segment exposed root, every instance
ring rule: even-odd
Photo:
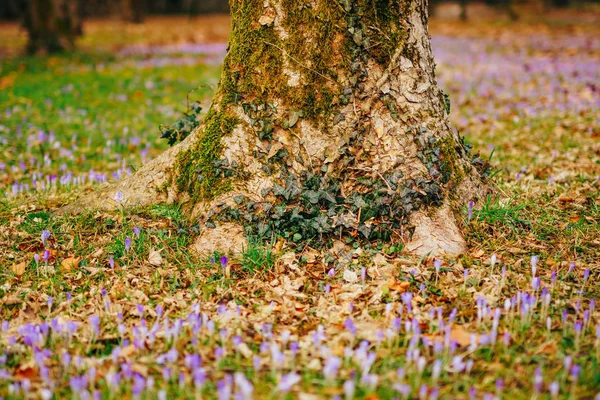
[[[178,195],[172,183],[174,176],[173,165],[178,153],[188,148],[194,141],[195,133],[182,142],[166,151],[158,157],[143,166],[131,176],[81,197],[72,203],[58,210],[62,214],[76,214],[88,210],[114,211],[122,207],[146,206],[159,203],[172,203],[177,199]],[[118,192],[122,200],[116,199]]]
[[[222,254],[241,253],[247,245],[247,238],[241,225],[236,223],[223,223],[212,229],[203,229],[199,236],[194,243],[193,248],[198,254],[211,255],[216,252]]]
[[[409,251],[419,256],[447,256],[458,255],[465,252],[466,248],[466,243],[459,229],[454,215],[449,205],[444,203],[443,207],[417,211],[410,216],[410,223],[416,227],[411,241],[407,247]]]

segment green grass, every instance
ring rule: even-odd
[[[201,87],[190,94],[190,100],[206,101],[210,92],[208,87],[216,83],[218,68],[199,65],[183,66],[169,66],[158,68],[136,67],[125,62],[143,62],[142,58],[125,60],[106,55],[76,55],[45,58],[23,58],[0,60],[1,74],[16,74],[13,85],[0,91],[0,107],[3,113],[10,109],[10,115],[4,114],[1,121],[7,135],[31,139],[10,142],[9,151],[0,154],[0,160],[11,168],[24,161],[28,166],[28,171],[20,171],[12,178],[27,181],[27,172],[35,170],[48,174],[63,174],[65,170],[77,173],[93,170],[109,172],[125,167],[134,170],[142,164],[141,154],[145,151],[150,159],[168,146],[160,139],[159,124],[175,122],[186,109],[188,92]],[[59,145],[37,140],[38,131],[54,133]],[[32,158],[39,164],[46,160],[39,169],[29,165]],[[0,192],[9,189],[0,182]]]
[[[509,117],[481,121],[471,116],[489,112],[484,98],[476,98],[465,104],[453,104],[452,118],[469,117],[463,132],[486,160],[490,155],[487,144],[494,143],[494,195],[475,204],[472,220],[460,220],[470,250],[459,258],[445,259],[438,275],[431,259],[414,259],[399,242],[374,249],[344,247],[323,254],[278,238],[272,241],[251,237],[241,254],[230,254],[225,272],[217,254],[197,254],[191,247],[202,226],[183,205],[159,205],[108,212],[89,211],[76,215],[58,215],[57,208],[97,185],[68,186],[48,192],[0,199],[0,320],[10,320],[9,334],[0,331],[0,346],[8,351],[6,362],[0,366],[14,376],[35,362],[36,349],[6,344],[19,326],[59,320],[80,322],[78,333],[69,339],[52,333],[42,345],[53,353],[47,361],[56,385],[55,398],[74,397],[68,381],[89,369],[72,364],[62,368],[60,357],[65,351],[99,367],[96,388],[104,398],[130,398],[132,381],[125,381],[117,391],[107,381],[107,376],[129,361],[135,369],[155,379],[156,389],[145,397],[157,398],[157,390],[168,390],[168,398],[198,398],[183,355],[200,354],[210,379],[202,389],[203,398],[215,398],[216,382],[231,373],[242,372],[253,382],[255,398],[297,398],[301,392],[324,398],[343,395],[342,383],[356,379],[356,398],[387,399],[398,397],[394,384],[407,383],[416,399],[421,384],[438,387],[441,398],[466,398],[472,386],[479,394],[496,392],[496,379],[504,379],[504,398],[532,399],[535,370],[542,367],[544,382],[540,398],[549,398],[548,385],[555,380],[561,384],[560,398],[593,398],[600,390],[600,345],[593,332],[600,319],[597,306],[582,337],[575,334],[574,323],[583,319],[592,299],[599,299],[600,207],[599,188],[600,160],[597,150],[597,115],[585,113],[516,119]],[[207,102],[211,92],[202,85],[215,85],[219,68],[200,65],[138,68],[139,59],[85,51],[67,56],[40,58],[17,57],[0,60],[0,77],[12,76],[11,84],[0,90],[0,137],[10,139],[0,152],[0,162],[9,165],[0,175],[0,192],[9,191],[13,179],[28,181],[33,170],[49,174],[119,171],[124,163],[134,169],[142,165],[141,150],[147,148],[149,159],[167,147],[159,138],[158,124],[174,122],[185,109],[187,92],[199,86],[190,99]],[[417,319],[423,336],[439,337],[439,321],[429,313],[432,307],[443,307],[446,323],[453,308],[458,309],[453,327],[479,336],[494,331],[492,318],[478,318],[477,298],[486,298],[488,307],[503,309],[505,300],[532,291],[531,255],[540,256],[536,275],[553,296],[550,305],[543,309],[540,291],[534,311],[526,318],[518,312],[502,313],[497,343],[469,351],[468,344],[436,354],[433,346],[418,346],[426,362],[421,373],[406,354],[413,333],[405,333],[405,323]],[[195,308],[214,323],[214,333],[205,325],[196,333],[186,324],[175,340],[163,332],[137,349],[124,345],[142,325],[136,306],[144,304],[144,319],[148,328],[194,317]],[[344,357],[345,346],[358,346],[364,339],[370,342],[368,351],[378,355],[370,370],[380,377],[376,390],[359,381],[363,370],[357,357]],[[399,332],[378,342],[379,329],[386,335],[399,313],[385,310],[388,304],[401,305],[406,292],[414,293],[411,317],[405,307]],[[261,343],[276,343],[288,349],[290,340],[301,344],[294,360],[287,349],[284,367],[274,366],[270,348],[261,354]],[[168,367],[185,375],[188,383],[180,387],[177,376],[164,381],[158,356],[176,348],[180,357]],[[283,374],[296,370],[303,379],[288,396],[275,389]],[[330,353],[344,359],[338,376],[327,381],[320,370]],[[48,246],[53,252],[47,269],[43,260],[37,268],[33,256],[44,251],[40,237],[43,229],[52,232]],[[567,355],[582,368],[578,380],[568,376],[563,366]],[[470,373],[454,371],[455,354],[474,362]],[[55,132],[57,145],[29,139],[40,130]],[[360,275],[361,267],[367,268],[366,281],[348,282],[344,276],[346,268]],[[88,317],[100,316],[101,335],[92,341]],[[252,353],[247,359],[229,340],[240,335]],[[319,324],[325,328],[324,348],[313,347]],[[63,260],[80,256],[80,263],[70,271],[62,267]],[[98,43],[111,35],[103,31],[86,38],[87,43]],[[0,379],[0,395],[8,399],[11,380]],[[349,317],[358,325],[356,338],[343,325]],[[432,363],[439,359],[444,365],[435,384]],[[162,264],[151,265],[148,258],[153,251],[161,252]],[[252,356],[261,356],[262,370],[254,371]],[[37,366],[31,371],[35,385],[42,383]],[[119,334],[119,314],[123,315],[126,334]],[[217,361],[215,350],[225,345],[225,355]],[[111,351],[125,347],[115,364]],[[291,337],[286,347],[281,334],[289,329]],[[490,255],[497,254],[497,264],[490,270]],[[502,333],[510,333],[510,343],[504,346]],[[397,368],[405,368],[405,379],[398,378]],[[272,324],[273,334],[263,331],[264,324]],[[156,315],[158,305],[165,309],[162,318]],[[31,157],[48,164],[28,164]],[[129,251],[124,248],[127,237],[133,242]],[[587,282],[583,279],[586,268],[592,272]],[[562,323],[562,310],[567,310],[567,323]],[[47,304],[48,295],[55,299],[51,309]],[[120,40],[113,36],[108,41],[112,46]],[[20,160],[29,166],[21,172]],[[549,316],[552,330],[546,331]],[[74,297],[68,305],[67,292]],[[490,27],[475,26],[483,32]]]

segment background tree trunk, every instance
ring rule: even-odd
[[[460,12],[459,18],[463,21],[467,21],[468,16],[467,12],[468,4],[469,3],[468,0],[459,0]]]
[[[126,21],[134,23],[141,23],[144,21],[145,1],[143,0],[121,0],[121,10],[123,18]]]
[[[163,200],[186,202],[208,227],[243,221],[257,235],[275,232],[293,241],[308,240],[313,245],[328,237],[350,236],[369,240],[403,240],[416,253],[460,253],[465,245],[453,213],[482,192],[483,186],[466,147],[448,122],[449,103],[435,82],[434,63],[427,28],[427,0],[319,0],[308,3],[291,0],[231,0],[232,30],[219,87],[201,127],[182,143],[109,192],[121,191],[126,204],[141,204],[156,201],[157,189]],[[106,206],[106,198],[99,197],[94,205]]]
[[[27,49],[29,53],[52,53],[71,50],[75,47],[75,39],[82,34],[82,23],[79,12],[79,4],[77,0],[30,0],[28,3],[28,8],[24,23],[29,35]]]

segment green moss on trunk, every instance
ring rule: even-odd
[[[223,177],[218,168],[222,154],[221,137],[230,134],[240,121],[237,113],[243,110],[252,121],[252,125],[260,140],[269,140],[271,136],[264,129],[299,129],[299,124],[288,124],[289,115],[298,115],[322,131],[330,130],[332,117],[347,99],[349,89],[356,97],[362,91],[361,82],[369,77],[368,64],[371,59],[386,68],[397,49],[402,48],[408,35],[406,21],[412,2],[403,0],[324,0],[311,3],[292,0],[279,0],[280,11],[264,6],[263,1],[231,0],[232,29],[218,92],[201,129],[199,140],[188,150],[179,156],[177,184],[178,191],[189,193],[194,200],[208,200],[230,189],[233,177]],[[259,108],[276,110],[255,123],[256,116],[247,111]],[[290,86],[290,74],[297,74],[301,78]]]

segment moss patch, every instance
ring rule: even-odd
[[[228,116],[226,112],[215,111],[214,106],[206,116],[205,125],[197,142],[191,149],[180,153],[177,162],[179,169],[176,181],[178,191],[191,193],[193,199],[210,199],[231,189],[231,178],[219,161],[222,150],[221,137],[230,134],[238,123],[236,118]]]

